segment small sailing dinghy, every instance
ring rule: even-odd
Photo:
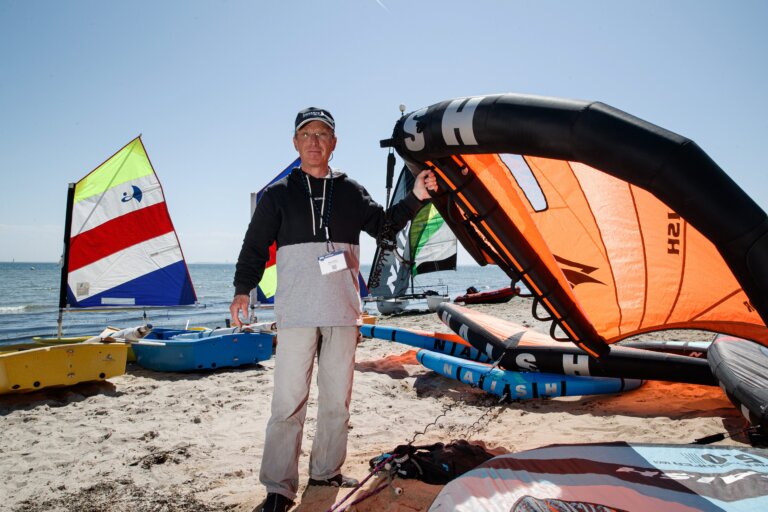
[[[82,342],[67,344],[59,344],[0,354],[0,394],[29,392],[52,387],[69,386],[83,382],[104,380],[125,373],[127,357],[131,347],[135,344],[154,344],[142,339],[153,330],[150,325],[142,325],[137,327],[119,330],[109,327],[97,336],[90,337]]]
[[[267,360],[272,357],[275,333],[267,331],[246,332],[236,328],[200,331],[170,331],[153,333],[148,336],[149,343],[134,345],[138,365],[148,369],[166,372],[182,372],[236,367],[255,364]],[[159,343],[152,343],[155,339]]]
[[[197,299],[179,241],[168,211],[163,191],[140,137],[137,137],[76,183],[69,183],[65,224],[65,242],[61,274],[57,336],[32,338],[38,345],[68,346],[88,340],[92,336],[62,337],[63,312],[102,312],[132,310],[143,311],[145,317],[149,308],[195,307]],[[65,357],[67,350],[48,351],[49,357]]]
[[[69,386],[84,382],[105,380],[125,373],[128,345],[121,343],[79,343],[53,346],[0,354],[0,394],[29,392],[51,387]]]
[[[137,137],[81,180],[69,185],[65,229],[65,247],[60,290],[60,313],[66,310],[171,307],[196,304],[196,296],[182,250],[167,208],[162,188],[141,140]]]

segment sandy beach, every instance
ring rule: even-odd
[[[259,365],[233,370],[184,374],[152,372],[130,363],[125,375],[99,383],[0,397],[0,474],[0,509],[12,511],[253,511],[267,495],[257,479],[269,410],[274,359]],[[718,387],[650,382],[636,390],[619,395],[590,396],[500,404],[496,398],[436,374],[418,365],[414,351],[405,346],[380,340],[364,340],[358,347],[347,460],[343,472],[362,480],[368,473],[368,460],[414,439],[416,445],[462,438],[481,443],[496,453],[513,452],[555,443],[612,441],[688,443],[700,437],[741,427],[745,421]],[[395,480],[404,492],[396,496],[391,487],[353,507],[359,511],[425,511],[441,488],[409,480]],[[300,464],[302,482],[295,511],[324,511],[347,494],[348,489],[306,488],[309,452],[315,429],[316,391],[313,385]],[[548,327],[531,320],[529,299],[515,298],[510,304],[474,306],[481,311],[542,330]],[[433,312],[380,318],[379,324],[450,332]],[[653,335],[673,339],[709,339],[710,334],[680,331]],[[717,444],[747,444],[744,438],[733,438]],[[373,488],[378,482],[373,478],[363,489]]]

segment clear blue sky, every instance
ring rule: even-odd
[[[768,206],[765,154],[768,138],[768,1],[685,0],[603,1],[496,0],[448,1],[384,0],[312,1],[0,0],[0,261],[57,261],[61,252],[67,183],[81,178],[140,132],[161,181],[188,262],[231,262],[236,259],[249,216],[249,196],[296,156],[291,141],[294,113],[308,105],[329,108],[336,118],[339,143],[331,165],[347,171],[383,203],[386,153],[377,142],[390,136],[401,102],[411,111],[454,97],[510,92],[601,101],[697,141],[765,210]],[[364,235],[363,261],[372,259],[374,242]]]

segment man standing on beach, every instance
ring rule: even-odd
[[[279,335],[275,364],[273,397],[259,479],[269,492],[262,511],[286,511],[292,506],[298,490],[298,467],[306,410],[315,355],[318,360],[318,410],[317,427],[310,457],[310,485],[352,487],[358,483],[340,473],[346,454],[349,408],[361,312],[358,278],[359,268],[359,235],[363,231],[376,238],[386,226],[396,232],[412,218],[431,191],[437,191],[437,180],[431,171],[422,171],[416,178],[413,192],[388,211],[374,201],[363,187],[337,170],[331,170],[328,164],[337,143],[334,118],[327,110],[311,107],[299,112],[296,118],[293,143],[301,158],[301,166],[266,190],[258,204],[244,238],[234,277],[235,293],[230,309],[234,324],[242,326],[240,315],[248,319],[249,293],[260,280],[269,257],[269,246],[277,242],[277,290],[275,296],[275,312]]]

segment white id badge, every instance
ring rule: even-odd
[[[335,251],[318,258],[321,274],[325,275],[342,270],[347,269],[347,265],[344,251]]]

